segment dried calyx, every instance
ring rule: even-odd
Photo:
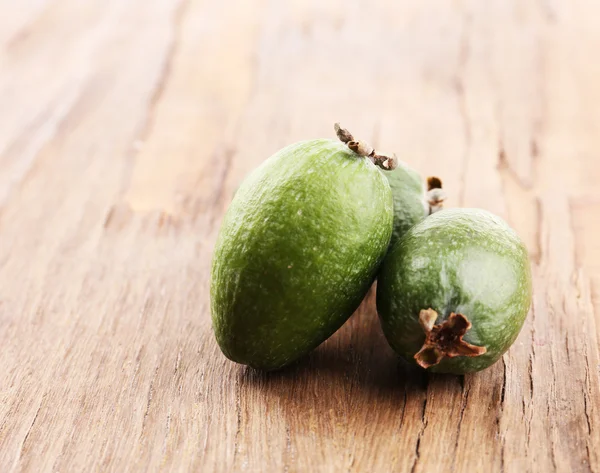
[[[463,340],[463,337],[472,326],[467,317],[462,314],[451,313],[447,320],[443,321],[441,324],[435,325],[438,314],[432,309],[427,309],[420,312],[419,321],[426,335],[425,342],[420,350],[414,357],[417,363],[424,368],[428,368],[437,364],[445,357],[450,358],[461,356],[475,357],[486,353],[486,348],[470,344]]]
[[[359,140],[355,140],[352,134],[346,129],[340,127],[339,123],[335,123],[334,127],[338,138],[349,147],[352,151],[361,156],[369,158],[374,164],[385,170],[394,170],[397,166],[397,159],[395,155],[391,157],[378,154],[376,152],[368,143]]]
[[[430,215],[442,209],[443,207],[443,203],[446,197],[446,194],[442,188],[442,181],[437,177],[428,177],[427,182],[428,190],[426,196],[427,203],[429,207],[429,213]]]

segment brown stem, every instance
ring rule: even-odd
[[[442,187],[442,182],[440,178],[433,176],[431,176],[427,178],[427,182],[428,190],[429,191],[433,189],[441,189]]]
[[[419,322],[425,333],[426,337],[423,345],[419,352],[413,357],[419,365],[426,369],[437,364],[446,357],[451,358],[459,356],[475,357],[486,353],[486,348],[470,344],[463,340],[463,337],[472,325],[465,315],[458,313],[451,313],[448,319],[437,325],[434,325],[438,315],[437,312],[431,309],[421,310],[419,317]]]
[[[367,142],[359,140],[355,140],[352,134],[348,130],[341,127],[339,123],[335,123],[334,127],[337,137],[344,143],[354,152],[360,156],[367,157],[376,165],[385,170],[392,170],[397,167],[398,161],[395,155],[391,157],[377,154],[376,152]]]
[[[446,193],[442,188],[442,181],[437,177],[427,177],[427,184],[428,190],[426,195],[426,199],[429,207],[429,213],[430,215],[442,209],[443,207],[443,203],[446,197]]]

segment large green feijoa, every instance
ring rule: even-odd
[[[434,177],[428,179],[428,190],[426,194],[423,181],[419,173],[403,162],[399,162],[395,170],[385,173],[392,191],[394,206],[394,217],[393,230],[390,247],[397,241],[413,226],[421,221],[430,214],[440,209],[444,199],[444,195],[441,188],[441,181]]]
[[[527,250],[515,232],[500,218],[486,211],[477,209],[449,209],[435,213],[413,227],[395,244],[386,257],[378,277],[377,308],[384,333],[392,348],[403,357],[435,372],[462,373],[482,370],[497,361],[515,340],[524,322],[530,306],[532,294],[531,276]]]
[[[389,243],[392,231],[393,209],[391,190],[383,173],[371,160],[352,151],[342,143],[324,139],[296,143],[281,150],[267,160],[241,184],[225,216],[215,248],[211,276],[211,308],[214,331],[221,350],[231,360],[256,368],[270,370],[285,366],[313,349],[335,332],[357,308],[371,284]]]

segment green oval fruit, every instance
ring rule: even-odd
[[[413,226],[424,219],[429,213],[429,207],[425,197],[425,191],[421,177],[417,172],[404,163],[399,162],[397,167],[393,171],[385,173],[391,188],[392,192],[394,208],[394,214],[393,231],[390,245],[392,245],[398,240]]]
[[[225,216],[215,248],[211,277],[211,309],[214,329],[219,346],[227,357],[234,361],[261,369],[275,369],[285,366],[313,349],[335,332],[357,308],[372,282],[389,243],[393,218],[391,190],[383,174],[369,159],[359,156],[341,143],[323,139],[296,143],[281,150],[256,169],[239,188]]]
[[[411,228],[386,256],[378,278],[377,306],[383,330],[392,348],[403,357],[435,372],[464,373],[482,370],[497,361],[515,340],[523,324],[531,303],[532,285],[527,250],[514,231],[501,219],[486,211],[477,209],[449,209],[435,213]]]

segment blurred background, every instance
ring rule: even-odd
[[[600,384],[598,380],[598,318],[600,311],[600,194],[596,185],[600,178],[600,6],[590,0],[389,1],[133,0],[0,0],[0,471],[449,471],[598,471]],[[230,363],[218,351],[210,326],[208,275],[212,250],[223,213],[243,176],[280,148],[300,139],[332,137],[336,120],[382,152],[394,153],[424,174],[442,177],[450,206],[482,207],[504,217],[529,246],[535,281],[534,308],[519,339],[501,363],[477,375],[458,377],[425,375],[398,364],[379,331],[371,296],[347,325],[299,366],[279,375],[263,375]]]

